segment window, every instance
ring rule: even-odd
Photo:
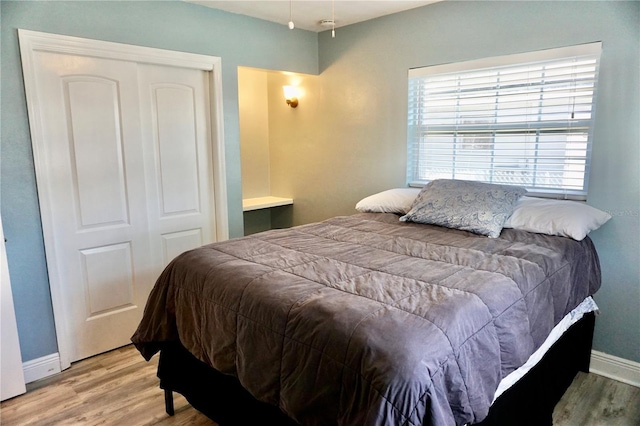
[[[450,178],[525,186],[529,191],[542,195],[579,199],[586,199],[590,160],[596,88],[601,42],[582,45],[409,70],[408,134],[408,181],[410,185],[420,185],[437,178]]]

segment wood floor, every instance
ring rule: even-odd
[[[164,410],[164,397],[156,379],[157,356],[148,364],[131,345],[74,364],[67,370],[55,376],[29,384],[27,394],[0,403],[0,422],[1,426],[24,425],[123,425],[129,426],[144,425],[214,425],[216,424],[192,408],[183,397],[175,394],[175,416],[169,417]],[[580,373],[554,411],[554,426],[640,426],[640,389],[593,374]]]
[[[147,363],[131,345],[75,363],[68,369],[59,374],[27,385],[27,393],[0,404],[0,425],[5,426],[19,425],[117,425],[121,426],[152,425],[174,426],[181,425],[215,425],[215,423],[191,407],[185,399],[178,394],[174,394],[175,414],[172,418],[165,413],[163,392],[159,387],[159,380],[156,376],[158,355]]]
[[[553,424],[557,426],[640,426],[640,388],[629,385],[594,374],[588,374],[580,372],[561,400],[556,406],[553,415]]]

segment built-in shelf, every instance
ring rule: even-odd
[[[243,199],[243,211],[250,211],[274,207],[289,205],[293,205],[293,199],[287,198],[278,197],[270,196],[265,197],[261,197],[255,198]]]

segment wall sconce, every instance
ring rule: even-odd
[[[286,102],[290,107],[295,108],[298,106],[298,91],[297,87],[293,86],[283,86],[283,89]]]

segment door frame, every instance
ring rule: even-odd
[[[38,52],[48,52],[160,65],[199,70],[207,72],[209,77],[210,127],[210,140],[212,152],[215,230],[215,240],[219,241],[229,239],[223,118],[222,73],[221,58],[212,56],[168,50],[111,42],[18,29],[18,33],[35,169],[38,184],[37,188],[54,318],[61,369],[70,367],[70,357],[71,339],[66,325],[64,303],[66,293],[57,264],[58,258],[53,240],[55,224],[52,218],[52,195],[51,182],[42,177],[49,175],[49,165],[44,152],[46,137],[39,113],[39,95],[37,89],[34,54]]]

